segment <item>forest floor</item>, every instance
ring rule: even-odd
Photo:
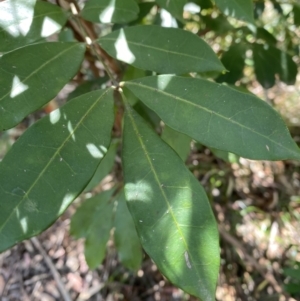
[[[227,162],[215,156],[207,148],[197,149],[193,147],[187,163],[204,187],[210,199],[219,224],[221,247],[221,265],[216,297],[218,301],[272,301],[285,301],[300,300],[300,162],[290,161],[271,162],[267,161],[253,161],[240,158]],[[37,300],[50,301],[81,301],[85,300],[98,301],[103,300],[110,301],[125,300],[136,301],[140,300],[151,301],[157,300],[166,301],[197,300],[171,285],[159,272],[156,266],[145,253],[141,269],[135,272],[127,270],[119,263],[112,240],[107,244],[107,255],[102,265],[93,271],[89,270],[84,257],[84,240],[74,240],[69,233],[70,219],[84,196],[80,196],[49,229],[37,237],[21,243],[0,255],[0,301],[33,301]],[[282,114],[289,125],[295,140],[300,143],[300,113],[299,90],[278,85],[269,91],[268,97]],[[9,131],[7,136],[0,136],[0,158],[4,156],[8,145],[12,144],[41,112],[34,114],[17,127]],[[98,191],[105,189],[107,183],[113,179],[115,174],[120,172],[120,167],[117,162],[113,172],[97,186]],[[263,91],[257,86],[253,91],[264,98]],[[295,270],[296,278],[291,276]]]

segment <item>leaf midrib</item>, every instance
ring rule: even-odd
[[[144,153],[145,156],[150,166],[150,168],[153,174],[158,187],[166,203],[168,209],[171,215],[173,221],[180,236],[185,248],[188,253],[190,260],[194,265],[192,267],[196,267],[195,261],[189,249],[188,245],[184,236],[182,232],[179,224],[177,221],[171,205],[162,187],[163,187],[161,181],[160,181],[152,162],[150,157],[149,156],[145,145],[142,140],[136,124],[130,110],[132,110],[127,104],[127,110],[128,116],[129,116],[132,123],[133,128]],[[198,270],[194,268],[198,277],[198,279],[201,279]]]
[[[30,78],[40,71],[45,67],[56,59],[63,55],[65,53],[69,51],[75,47],[78,47],[79,43],[75,43],[74,45],[66,49],[54,56],[50,59],[44,63],[42,64],[36,69],[32,72],[23,80],[21,80],[22,85],[23,84],[27,82]],[[0,102],[8,96],[11,92],[11,90],[10,90],[0,98]],[[31,46],[33,45],[29,45],[27,46]],[[45,44],[48,43],[47,41]],[[9,54],[8,52],[7,56]],[[20,49],[19,47],[18,50]],[[39,45],[41,45],[40,43]],[[2,58],[3,60],[3,57]]]
[[[131,82],[124,82],[124,85],[134,85],[139,86],[165,95],[176,100],[179,100],[190,105],[207,112],[211,114],[221,118],[233,124],[235,124],[264,138],[265,138],[271,142],[282,148],[286,150],[290,153],[298,155],[295,157],[299,158],[300,154],[297,152],[288,148],[274,140],[258,132],[253,129],[246,126],[240,123],[229,118],[209,109],[198,104],[196,104],[188,100],[161,90],[139,83]]]
[[[165,50],[165,49],[152,46],[134,42],[127,40],[127,43],[130,44],[141,47],[153,49],[159,51],[164,52],[169,54],[170,53],[175,55],[188,57],[194,59],[194,60],[207,61],[207,59],[200,57],[178,52],[170,50]],[[101,41],[108,41],[115,42],[115,39],[113,38],[107,38],[103,37],[105,38],[100,38],[99,41],[101,44]],[[218,65],[219,67],[219,64],[214,63],[216,62],[211,62],[211,64]],[[133,63],[134,65],[134,62]]]
[[[48,168],[54,160],[56,157],[61,151],[66,144],[75,133],[78,128],[83,122],[84,120],[89,114],[92,110],[101,100],[111,89],[110,87],[109,89],[101,94],[101,95],[88,110],[82,117],[74,128],[69,134],[63,142],[60,147],[57,148],[57,149],[46,165],[33,183],[24,195],[16,205],[8,216],[4,223],[0,226],[0,232],[2,231],[15,212],[25,199],[28,198],[30,193],[35,186],[42,177]]]

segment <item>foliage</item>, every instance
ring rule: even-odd
[[[296,3],[285,6],[274,0],[273,4],[281,19],[280,24],[264,25],[261,16],[265,8],[265,2],[215,0],[215,6],[210,0],[198,0],[186,5],[187,0],[155,1],[87,1],[83,8],[75,2],[59,2],[61,7],[44,1],[26,0],[8,0],[0,3],[0,52],[0,127],[3,132],[16,126],[27,116],[48,103],[72,78],[83,79],[78,87],[69,97],[68,102],[31,126],[12,147],[0,163],[0,252],[21,241],[36,235],[51,225],[83,191],[91,191],[112,169],[120,141],[122,141],[122,160],[124,179],[115,187],[87,199],[78,209],[72,220],[71,233],[77,238],[84,237],[86,258],[90,268],[96,268],[104,259],[107,241],[113,233],[120,260],[127,268],[138,269],[142,258],[141,245],[168,279],[180,288],[204,301],[214,300],[220,262],[218,228],[208,199],[201,185],[184,163],[188,155],[191,139],[197,141],[227,158],[229,152],[242,157],[257,160],[269,160],[300,159],[299,148],[290,135],[280,115],[268,104],[245,90],[244,69],[251,67],[259,83],[266,89],[273,86],[277,78],[287,84],[295,84],[297,66],[293,58],[300,54],[293,27],[299,24],[300,8]],[[207,34],[208,42],[217,41],[224,49],[220,60],[209,44],[198,36]],[[284,32],[284,42],[277,39],[277,34]],[[164,126],[161,137],[156,133],[161,131],[161,120]],[[104,72],[108,77],[100,78]]]

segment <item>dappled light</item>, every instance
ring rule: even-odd
[[[135,56],[130,49],[129,46],[127,42],[126,36],[123,29],[121,29],[115,43],[114,43],[116,54],[117,59],[128,63],[132,63],[136,60]]]
[[[88,150],[92,157],[95,158],[99,159],[103,158],[107,150],[104,148],[100,146],[100,148],[95,145],[95,144],[90,143],[86,145],[87,150]]]
[[[115,9],[115,6],[116,0],[110,0],[110,2],[107,6],[101,13],[99,16],[100,23],[101,22],[106,23],[110,23],[112,20]]]
[[[56,125],[57,121],[58,123],[61,117],[61,113],[60,109],[57,109],[55,110],[51,112],[50,111],[49,117],[50,123],[54,125],[55,123]]]
[[[41,37],[45,38],[53,34],[62,28],[61,24],[58,23],[54,20],[47,16],[44,17],[46,18],[44,18],[41,30]]]
[[[164,27],[171,28],[169,27],[177,28],[178,26],[176,19],[166,10],[165,9],[161,9],[160,13],[161,21],[161,26]]]
[[[140,201],[145,202],[152,202],[153,198],[153,192],[151,186],[148,182],[143,179],[142,179],[135,183],[125,183],[126,199],[130,202]],[[142,222],[144,221],[139,221]]]
[[[10,96],[12,98],[14,98],[24,92],[29,88],[29,86],[21,82],[21,81],[18,76],[15,75],[12,82]]]
[[[24,1],[14,0],[6,1],[1,3],[1,14],[3,14],[4,18],[0,18],[0,28],[5,31],[13,37],[26,36],[30,29],[33,20],[35,0]]]
[[[61,108],[44,117],[29,128],[17,142],[9,153],[1,162],[0,178],[5,177],[11,180],[0,185],[0,197],[7,200],[1,207],[0,223],[1,243],[0,250],[4,250],[18,242],[14,239],[24,239],[40,232],[47,227],[62,214],[74,199],[85,187],[95,172],[110,143],[113,120],[113,106],[112,89],[104,91],[95,91],[74,99]],[[8,174],[3,172],[8,167],[12,172],[11,165],[17,166],[17,173]],[[12,224],[20,226],[14,228],[15,235],[9,235]],[[12,160],[9,158],[27,158],[24,160]],[[98,124],[100,119],[103,124],[99,130]]]

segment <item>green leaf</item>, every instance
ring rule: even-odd
[[[93,177],[85,189],[85,191],[89,191],[93,189],[103,180],[105,176],[107,176],[112,169],[114,165],[118,144],[117,142],[112,142],[106,154],[101,162],[98,167]]]
[[[42,41],[47,37],[59,31],[63,27],[67,20],[67,14],[59,6],[43,1],[36,1],[14,0],[9,0],[0,3],[0,11],[2,12],[0,16],[0,38],[1,42],[0,47],[0,52],[6,52],[38,41]]]
[[[151,109],[170,127],[189,136],[207,146],[226,151],[251,159],[266,160],[300,159],[300,150],[292,139],[281,117],[271,106],[254,96],[234,90],[224,85],[220,85],[206,80],[167,75],[149,77],[123,83],[130,90]]]
[[[137,234],[133,220],[128,210],[123,189],[116,198],[117,203],[117,207],[115,215],[114,225],[115,229],[114,235],[115,243],[119,258],[122,264],[126,267],[133,270],[137,270],[141,266],[142,258],[142,251],[140,241]]]
[[[255,24],[253,13],[254,9],[253,8],[253,1],[251,0],[215,0],[215,2],[218,7],[225,15],[233,17],[240,20],[254,24]]]
[[[190,150],[191,138],[179,132],[174,130],[171,128],[167,126],[165,126],[163,131],[161,137],[169,146],[171,146],[184,162],[186,161],[190,152]]]
[[[245,64],[245,55],[246,49],[245,45],[241,44],[235,44],[231,45],[227,52],[224,53],[222,57],[221,61],[225,67],[229,72],[221,75],[215,80],[218,82],[226,82],[231,84],[235,84],[235,82],[243,77],[243,72]]]
[[[174,16],[180,20],[183,20],[183,9],[185,5],[187,2],[187,0],[171,0],[173,1],[167,0],[156,0],[156,1],[159,5],[161,7],[165,9],[171,13]]]
[[[82,61],[85,50],[85,44],[73,43],[51,42],[53,43],[43,43],[31,45],[18,49],[3,55],[0,59],[0,130],[11,128],[19,123],[30,113],[41,107],[56,96],[61,89],[76,73]]]
[[[83,18],[92,22],[109,23],[127,23],[136,19],[137,19],[139,11],[139,7],[136,2],[137,1],[131,0],[88,0],[86,4],[81,12],[81,15]]]
[[[94,90],[99,90],[105,86],[105,84],[108,80],[108,77],[105,76],[105,77],[98,78],[93,80],[83,82],[83,83],[76,87],[76,89],[69,94],[68,97],[68,101],[83,94],[90,92]]]
[[[128,206],[136,226],[143,248],[155,262],[162,273],[174,284],[185,291],[206,301],[214,300],[219,268],[219,257],[218,232],[213,214],[208,200],[203,188],[186,167],[178,155],[151,130],[142,118],[129,108],[125,116],[123,139],[123,158],[125,189],[125,195],[128,202]]]
[[[164,28],[153,25],[147,26],[140,26],[130,27],[113,32],[99,39],[99,44],[112,56],[117,59],[125,62],[141,69],[155,71],[161,73],[174,73],[181,74],[194,71],[195,72],[221,71],[225,69],[211,48],[200,38],[190,32],[175,28]]]
[[[296,26],[300,26],[300,5],[298,4],[294,4],[293,9],[294,23]]]
[[[297,280],[300,281],[300,268],[284,268],[283,271],[284,275],[291,277],[293,280]],[[300,289],[299,290],[300,292]]]
[[[266,43],[271,45],[276,46],[277,42],[276,38],[268,31],[262,27],[257,27],[256,32],[256,38],[259,39],[263,39]]]
[[[71,220],[71,226],[70,233],[77,238],[86,238],[85,243],[85,255],[88,266],[92,269],[94,269],[101,264],[105,256],[106,250],[106,245],[110,236],[110,231],[113,225],[113,202],[109,202],[114,190],[108,190],[110,191],[105,191],[100,194],[85,201],[77,210]]]
[[[114,118],[113,105],[113,91],[109,89],[104,92],[96,91],[86,94],[71,101],[61,108],[56,110],[33,125],[20,137],[0,163],[0,252],[27,238],[34,236],[44,230],[60,216],[71,202],[77,197],[89,182],[109,145]]]
[[[297,74],[297,66],[290,55],[276,48],[271,45],[264,45],[253,43],[253,56],[255,68],[255,72],[257,79],[262,86],[266,88],[272,87],[275,83],[275,74],[279,74],[280,79],[284,82],[289,85],[293,85],[295,83]]]

